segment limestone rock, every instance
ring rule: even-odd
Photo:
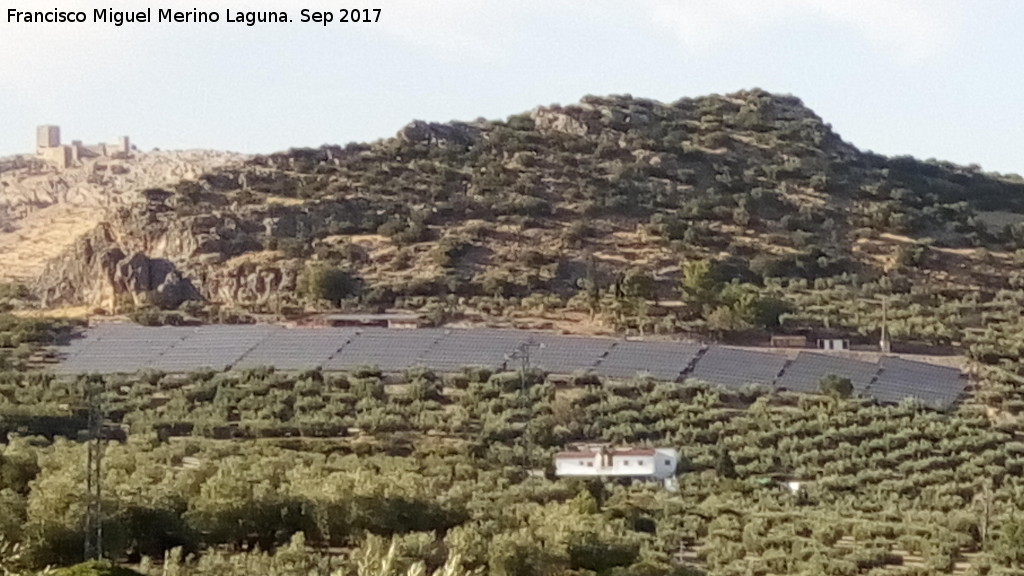
[[[578,107],[574,115],[572,109],[554,108],[546,108],[542,107],[531,111],[531,118],[534,122],[537,129],[542,132],[560,132],[582,137],[592,131],[583,116],[586,111]]]
[[[411,143],[423,143],[441,146],[450,145],[467,146],[473,143],[478,136],[478,130],[467,124],[458,123],[448,124],[431,123],[420,121],[415,121],[402,128],[398,133],[398,138]]]

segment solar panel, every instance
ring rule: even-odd
[[[598,364],[595,369],[596,373],[612,378],[632,378],[641,373],[646,373],[657,379],[672,381],[677,380],[682,372],[687,368],[702,349],[702,345],[694,343],[667,342],[619,341]]]
[[[549,372],[568,374],[578,371],[585,371],[594,369],[600,359],[607,354],[615,343],[614,339],[600,338],[591,338],[542,334],[533,334],[534,341],[540,345],[532,349],[530,357],[531,365]]]
[[[881,370],[875,382],[870,386],[868,393],[880,401],[897,403],[906,398],[915,398],[928,406],[936,408],[946,408],[955,403],[966,390],[967,383],[958,369],[902,359],[897,357],[883,356],[880,362]]]
[[[514,352],[517,346],[527,338],[523,332],[512,330],[480,329],[452,329],[419,357],[417,362],[440,372],[456,371],[464,367],[474,366],[492,368],[501,368],[507,361],[507,357]]]
[[[376,366],[385,371],[399,371],[419,365],[420,359],[431,347],[445,336],[445,330],[435,329],[422,329],[408,330],[381,328],[367,328],[360,330],[337,352],[324,363],[324,370],[349,370],[355,367],[367,365]]]
[[[269,336],[243,355],[233,367],[237,369],[253,368],[259,366],[273,366],[281,370],[302,370],[321,366],[356,334],[356,328],[297,328],[293,329],[283,329]]]
[[[59,371],[65,373],[84,373],[88,372],[109,373],[133,373],[146,366],[148,362],[193,333],[194,328],[176,327],[149,327],[127,324],[109,324],[87,330],[85,338],[76,341],[73,350],[74,354],[62,364]]]
[[[784,356],[774,353],[769,353],[718,346],[712,346],[703,355],[698,358],[692,371],[686,377],[733,388],[740,388],[750,384],[772,385],[782,370],[787,360]]]
[[[145,367],[166,372],[186,372],[202,368],[227,369],[239,360],[244,354],[264,340],[282,329],[276,326],[260,325],[226,326],[203,326],[193,329],[193,333],[148,362]]]
[[[910,396],[931,407],[945,408],[955,403],[965,391],[967,383],[958,369],[885,356],[878,365],[826,354],[802,352],[790,363],[780,354],[718,346],[711,347],[700,356],[701,345],[688,343],[625,341],[544,334],[512,330],[472,329],[467,330],[355,328],[290,329],[265,325],[220,325],[196,327],[146,327],[129,324],[106,324],[86,330],[84,337],[57,348],[63,361],[53,369],[59,373],[131,373],[147,367],[168,372],[184,372],[206,367],[221,369],[272,365],[288,371],[321,366],[328,370],[348,370],[361,365],[376,365],[387,371],[398,371],[419,365],[445,371],[470,366],[500,367],[517,361],[508,359],[522,343],[531,339],[539,345],[530,349],[532,366],[563,374],[586,369],[613,378],[630,378],[643,371],[662,380],[676,380],[680,375],[734,388],[756,383],[807,393],[818,393],[820,380],[831,373],[852,379],[855,391],[885,402],[898,402]]]
[[[786,366],[782,375],[775,383],[779,388],[797,392],[817,394],[821,392],[820,387],[821,380],[830,375],[850,378],[856,395],[866,395],[868,387],[879,371],[879,366],[874,363],[818,353],[800,352],[795,360]]]

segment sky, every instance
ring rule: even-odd
[[[263,154],[293,148],[388,138],[413,119],[438,121],[504,118],[543,105],[574,103],[586,95],[627,94],[664,101],[755,88],[798,96],[845,139],[863,150],[980,165],[984,170],[1024,174],[1024,74],[1019,73],[1024,57],[1024,4],[1016,0],[766,0],[376,0],[372,3],[274,0],[51,0],[0,0],[0,155],[31,152],[37,124],[60,124],[64,140],[109,141],[125,133],[142,149],[206,148]],[[115,25],[107,23],[29,24],[8,22],[7,10],[85,10],[100,8],[140,10],[146,7],[217,10],[222,21],[216,24],[154,23]],[[345,6],[382,9],[377,23],[299,23],[301,8],[334,12]],[[226,22],[224,11],[287,10],[294,22],[251,26]]]

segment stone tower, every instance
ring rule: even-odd
[[[41,125],[37,127],[37,149],[48,148],[55,148],[60,146],[60,130],[59,126],[51,125]]]

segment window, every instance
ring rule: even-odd
[[[589,467],[593,467],[594,465],[593,461],[589,461],[585,464]]]
[[[581,466],[586,464],[586,461],[582,460],[580,460],[579,462],[579,466],[580,464]]]
[[[628,466],[630,465],[630,461],[628,460],[624,460],[623,463],[624,466]]]
[[[666,466],[670,466],[671,464],[671,460],[665,458],[664,463]]]

